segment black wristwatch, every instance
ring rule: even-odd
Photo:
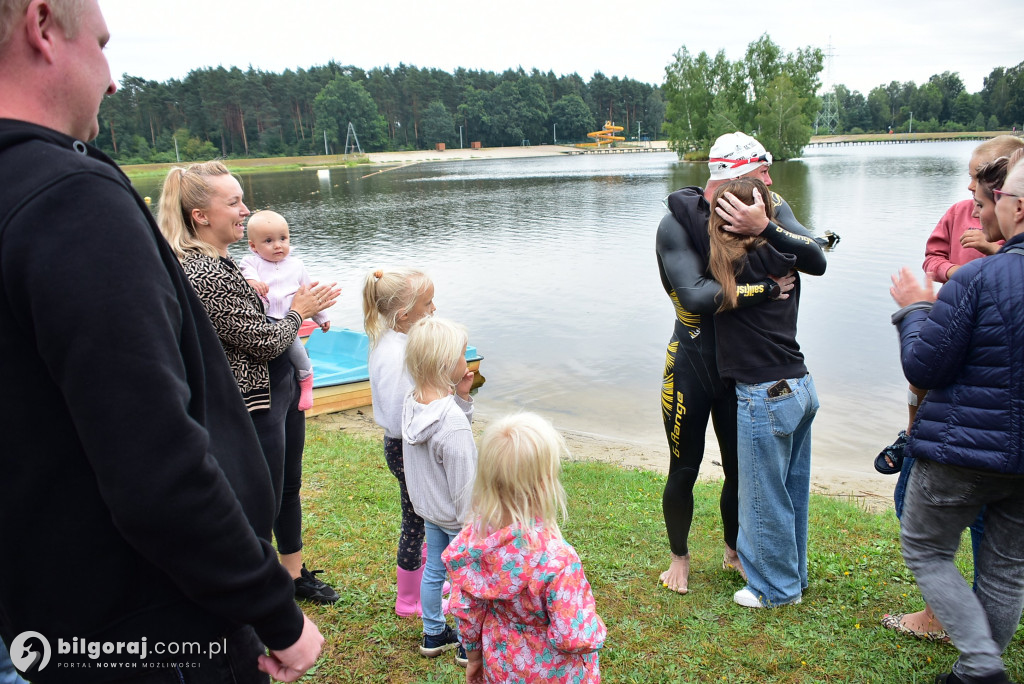
[[[770,278],[769,277],[766,281],[768,288],[769,295],[769,299],[773,301],[778,300],[782,293],[781,288],[778,282]]]

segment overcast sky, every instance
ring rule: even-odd
[[[161,4],[126,0],[99,0],[113,37],[106,50],[116,82],[125,73],[156,81],[185,77],[191,69],[222,65],[278,72],[335,61],[365,69],[402,63],[452,72],[457,67],[497,71],[520,66],[561,75],[575,72],[588,81],[595,71],[659,85],[675,52],[684,45],[694,54],[724,50],[731,62],[743,57],[746,46],[765,32],[787,53],[809,45],[826,51],[830,41],[834,57],[821,76],[824,85],[840,83],[866,94],[874,87],[894,80],[924,83],[932,74],[958,71],[968,91],[977,92],[994,66],[1010,67],[1024,61],[1024,25],[1021,0],[991,0],[980,5],[944,0],[871,0],[815,3],[795,0],[749,3],[696,3],[689,0],[640,0],[633,2],[566,0],[521,0],[517,2],[429,0],[175,0]]]

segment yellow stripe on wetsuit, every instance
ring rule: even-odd
[[[666,424],[671,423],[672,429],[669,437],[671,455],[676,458],[680,457],[680,448],[679,444],[682,418],[686,413],[685,399],[682,392],[677,393],[674,384],[674,373],[675,357],[678,352],[680,341],[673,339],[668,346],[666,356],[666,364],[663,379],[661,399],[663,414],[663,419]]]
[[[700,315],[689,312],[682,306],[674,290],[669,295],[674,306],[677,318],[677,320],[687,328],[691,339],[697,337],[700,333]]]
[[[674,370],[675,356],[678,351],[679,344],[679,340],[673,340],[668,346],[663,380],[661,402],[662,403],[663,415],[667,418],[673,412],[674,386],[673,374]]]

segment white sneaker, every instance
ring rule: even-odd
[[[766,606],[759,597],[754,594],[748,587],[744,588],[735,592],[733,599],[738,605],[750,608],[755,608],[778,607],[782,605],[796,605],[802,603],[802,596],[798,596],[795,600],[774,606]]]

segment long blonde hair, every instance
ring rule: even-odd
[[[371,347],[375,347],[386,329],[395,329],[399,317],[409,312],[431,284],[431,280],[424,271],[412,268],[396,268],[385,270],[379,269],[368,273],[364,280],[363,299],[364,328],[369,338]]]
[[[426,317],[415,323],[409,330],[405,362],[414,384],[414,395],[417,400],[422,400],[425,388],[454,391],[457,382],[451,378],[460,360],[464,356],[468,338],[465,327],[446,319],[434,317]]]
[[[229,170],[219,161],[191,164],[187,167],[172,167],[164,181],[159,202],[158,223],[161,231],[179,260],[189,252],[199,252],[216,259],[219,255],[216,248],[198,237],[192,214],[193,209],[204,209],[209,206],[211,199],[211,190],[208,179],[212,177],[230,174]]]
[[[730,192],[738,199],[748,205],[753,204],[753,190],[757,189],[765,203],[765,212],[770,221],[774,216],[774,211],[767,186],[760,179],[750,177],[731,180],[718,187],[710,203],[712,208],[708,227],[710,242],[709,268],[713,277],[721,286],[722,302],[717,311],[721,312],[737,307],[736,277],[744,265],[747,254],[767,241],[763,237],[741,235],[727,231],[722,227],[728,223],[713,208],[718,206],[718,201],[726,192]]]
[[[536,521],[561,536],[558,520],[566,518],[566,495],[559,478],[562,455],[569,454],[564,440],[550,422],[536,414],[527,412],[507,416],[491,424],[483,434],[478,455],[477,474],[472,493],[473,533],[482,537],[507,525],[517,524],[525,531],[531,531]]]

